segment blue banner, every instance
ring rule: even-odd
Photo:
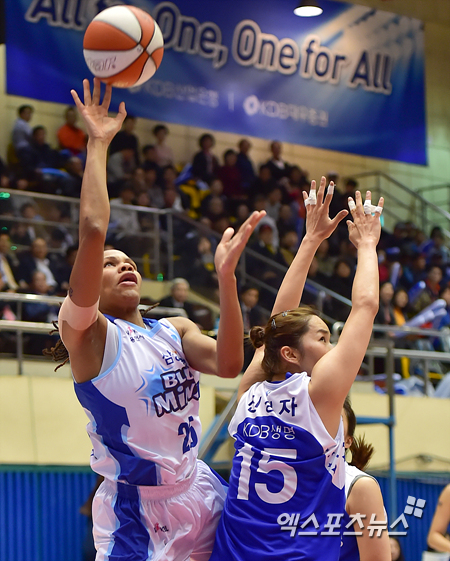
[[[177,0],[173,2],[86,0],[6,0],[7,93],[42,100],[71,104],[70,88],[81,89],[81,80],[90,75],[84,60],[82,45],[84,30],[95,15],[110,5],[127,3],[148,10],[160,25],[165,41],[165,54],[160,68],[152,79],[138,88],[114,91],[114,109],[124,99],[129,113],[140,117],[283,141],[327,149],[418,164],[426,164],[423,24],[418,20],[347,3],[321,0],[323,15],[311,18],[300,18],[293,14],[294,0]]]

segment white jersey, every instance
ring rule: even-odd
[[[91,464],[93,470],[108,479],[135,485],[172,485],[189,477],[194,470],[201,433],[199,414],[199,372],[190,368],[183,353],[181,338],[174,326],[166,320],[157,321],[145,319],[146,329],[117,318],[109,318],[103,365],[108,364],[95,379],[75,385],[76,394],[90,420],[87,429],[93,445]]]
[[[344,463],[345,450],[342,418],[335,438],[329,434],[311,400],[308,389],[310,379],[305,372],[288,375],[283,382],[264,382],[253,385],[241,399],[228,430],[235,439],[236,453],[234,457],[226,502],[216,535],[216,541],[210,561],[223,561],[231,559],[241,561],[256,558],[260,561],[287,559],[294,561],[338,560],[342,532],[338,529],[330,533],[330,517],[339,517],[344,510],[344,484],[345,480]]]

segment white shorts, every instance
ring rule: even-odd
[[[198,459],[196,468],[190,478],[178,484],[153,487],[143,486],[134,486],[105,480],[98,489],[93,502],[94,542],[97,550],[96,561],[189,561],[208,561],[214,544],[216,530],[226,496],[226,492],[221,482],[205,463]]]

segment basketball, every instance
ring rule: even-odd
[[[119,5],[108,8],[99,13],[88,26],[84,35],[83,46],[84,57],[91,72],[102,81],[115,87],[128,88],[141,85],[153,76],[161,62],[164,50],[164,42],[160,28],[151,16],[143,10],[132,6]]]

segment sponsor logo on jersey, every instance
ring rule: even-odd
[[[161,374],[161,378],[164,391],[153,396],[153,401],[156,413],[158,417],[162,417],[166,413],[175,412],[184,409],[192,399],[198,400],[200,395],[199,386],[199,382],[195,380],[193,374],[186,365],[180,369]]]

